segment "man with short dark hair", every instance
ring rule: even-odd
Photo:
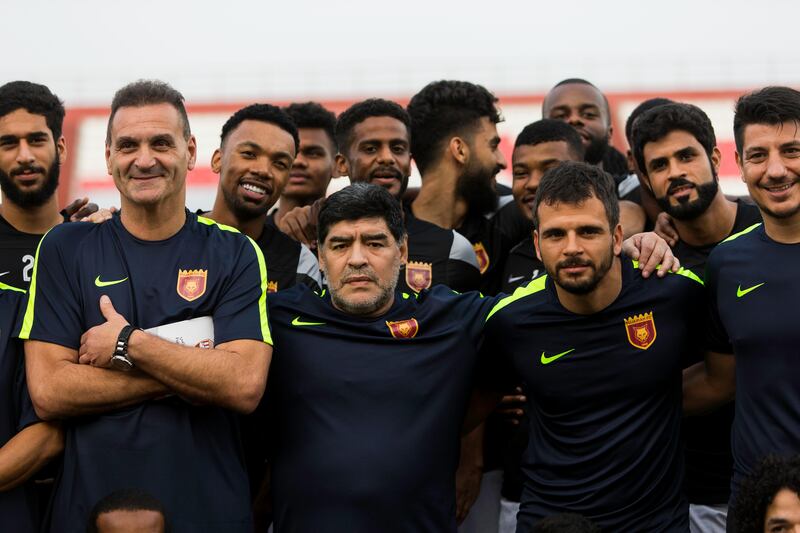
[[[50,531],[74,533],[84,532],[92,504],[113,490],[137,485],[162,500],[177,533],[204,530],[252,531],[248,486],[241,451],[237,413],[253,411],[263,394],[271,353],[271,341],[266,309],[267,277],[261,249],[238,231],[193,214],[185,208],[185,177],[195,163],[196,143],[190,131],[182,95],[164,82],[141,80],[119,89],[112,102],[105,162],[121,195],[121,213],[104,224],[63,224],[48,232],[39,247],[20,337],[25,340],[25,358],[31,399],[38,415],[45,419],[65,419],[66,443],[63,468],[52,499]]]
[[[289,115],[296,125],[299,137],[299,148],[286,184],[282,192],[278,208],[270,216],[277,225],[284,214],[295,208],[311,205],[316,201],[325,197],[329,183],[335,175],[335,159],[337,148],[335,137],[336,115],[317,102],[306,102],[304,103],[294,103],[282,109]]]
[[[456,531],[454,477],[459,454],[459,438],[473,378],[482,374],[475,370],[480,332],[490,301],[473,292],[460,295],[441,285],[412,295],[395,290],[400,269],[408,254],[401,205],[382,187],[358,182],[328,197],[319,212],[318,233],[320,266],[328,282],[328,289],[318,294],[301,285],[276,294],[270,298],[270,317],[276,340],[270,394],[275,406],[276,420],[272,482],[276,531],[314,532],[334,528],[357,532],[386,531]]]
[[[169,533],[170,531],[163,504],[147,492],[136,489],[123,489],[112,492],[97,502],[91,512],[86,532],[91,533]]]
[[[769,456],[759,462],[752,474],[743,480],[741,488],[735,503],[733,519],[736,525],[735,531],[739,533],[786,533],[800,530],[800,457],[796,455],[789,457]]]
[[[661,105],[643,113],[635,122],[632,133],[632,150],[646,187],[651,192],[661,208],[672,217],[680,239],[672,248],[684,267],[703,277],[709,253],[720,242],[762,220],[755,206],[740,199],[733,201],[726,199],[719,187],[717,174],[721,159],[711,121],[702,110],[690,104],[671,103]],[[687,492],[690,504],[692,531],[725,531],[733,459],[730,448],[730,429],[734,415],[733,404],[707,416],[691,418],[684,423],[684,437],[686,442]]]
[[[254,240],[263,252],[267,264],[268,292],[277,292],[301,282],[317,289],[321,284],[317,261],[313,253],[305,246],[287,236],[272,223],[267,214],[281,195],[287,183],[300,142],[298,131],[289,115],[278,107],[267,104],[253,104],[237,111],[223,125],[220,143],[211,158],[211,169],[221,177],[213,209],[204,215],[210,219],[235,228]]]
[[[410,135],[410,119],[405,109],[397,103],[381,99],[370,99],[354,104],[340,115],[336,130],[340,151],[336,158],[339,174],[348,176],[351,183],[372,183],[384,187],[400,202],[405,191],[411,170]],[[460,292],[479,289],[480,273],[474,251],[466,238],[454,230],[448,230],[415,217],[411,209],[404,208],[404,222],[408,238],[408,259],[401,270],[399,284],[401,290],[418,292],[437,284],[442,284]]]
[[[52,227],[65,221],[80,219],[98,210],[95,204],[87,204],[88,199],[77,200],[59,212],[56,194],[61,166],[66,158],[66,142],[62,134],[62,129],[65,112],[62,102],[46,86],[25,81],[13,81],[0,87],[0,188],[4,198],[0,210],[0,281],[15,287],[26,289],[30,281],[36,248],[42,236]]]
[[[800,391],[796,386],[800,373],[797,363],[797,347],[800,343],[800,332],[787,310],[793,309],[800,295],[795,268],[800,260],[800,108],[800,92],[787,87],[768,87],[738,98],[735,109],[734,128],[736,160],[751,197],[760,210],[763,221],[731,236],[712,250],[705,268],[710,312],[709,345],[711,351],[704,362],[687,371],[684,386],[684,408],[689,414],[706,412],[735,398],[735,416],[732,428],[733,474],[730,500],[734,502],[743,478],[752,473],[759,461],[770,454],[793,455],[800,451]]]
[[[682,493],[682,458],[679,434],[681,415],[681,356],[696,347],[703,326],[697,302],[703,297],[701,280],[685,270],[656,280],[646,280],[637,274],[635,263],[621,254],[622,231],[619,221],[619,207],[613,177],[596,167],[580,162],[564,162],[546,172],[539,185],[533,210],[536,249],[548,272],[496,303],[486,321],[484,347],[505,356],[505,360],[526,383],[530,418],[529,444],[523,462],[524,484],[517,532],[528,532],[547,515],[563,512],[580,513],[605,530],[688,531],[687,505]]]

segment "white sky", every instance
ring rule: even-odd
[[[797,53],[797,23],[800,18],[800,3],[795,0],[668,0],[660,2],[625,0],[592,1],[580,0],[482,0],[443,1],[431,0],[317,2],[301,0],[279,2],[231,0],[181,2],[166,0],[84,0],[38,2],[6,1],[2,7],[4,52],[0,61],[0,83],[20,78],[46,83],[70,105],[107,105],[114,90],[137,77],[160,77],[182,91],[190,102],[240,101],[251,98],[296,99],[311,97],[325,99],[371,96],[408,97],[432,79],[455,78],[478,82],[500,95],[542,92],[561,79],[576,76],[590,79],[606,91],[747,88],[773,83],[800,84],[800,57]]]

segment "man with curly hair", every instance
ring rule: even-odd
[[[753,474],[743,482],[733,511],[733,530],[742,533],[783,532],[800,531],[800,455],[789,458],[769,456],[758,465]]]

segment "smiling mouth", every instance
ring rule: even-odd
[[[764,187],[767,191],[775,193],[782,192],[789,190],[794,184],[794,182],[791,182],[772,186],[766,186]]]

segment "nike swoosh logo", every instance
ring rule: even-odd
[[[737,291],[737,298],[740,298],[749,293],[764,285],[766,283],[764,282],[761,283],[753,286],[746,289],[742,290],[741,285],[738,286]]]
[[[525,278],[525,276],[510,276],[508,280],[508,283],[513,283],[517,281],[521,280]]]
[[[104,281],[101,280],[99,275],[98,275],[95,280],[95,285],[98,287],[104,287],[113,285],[121,283],[129,279],[128,278],[128,277],[121,279],[118,280]]]
[[[555,355],[548,357],[545,354],[545,352],[542,352],[541,357],[541,364],[545,365],[549,364],[562,357],[576,350],[574,348],[569,350],[565,351]]]
[[[320,326],[325,324],[326,323],[311,322],[307,322],[301,321],[299,315],[292,320],[291,324],[294,326]]]

